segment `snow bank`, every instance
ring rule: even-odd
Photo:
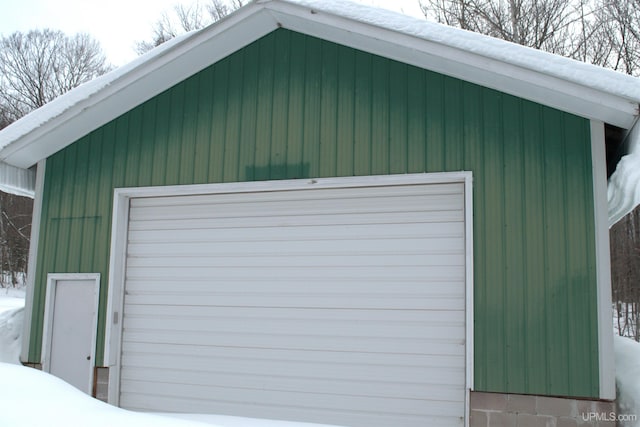
[[[619,162],[615,171],[609,179],[608,188],[608,207],[609,225],[610,227],[635,208],[640,202],[640,124],[636,124],[627,137],[626,143],[629,154],[623,157]]]
[[[634,341],[625,337],[615,336],[614,341],[616,370],[616,374],[618,417],[618,427],[640,427],[640,343]]]
[[[232,427],[323,427],[322,425],[205,414],[147,414],[123,410],[94,399],[54,376],[34,369],[20,366],[19,359],[24,311],[24,299],[0,294],[0,427],[115,427],[203,427],[207,426]],[[12,291],[11,295],[21,295],[19,291]]]
[[[213,415],[185,414],[152,414],[129,411],[118,408],[92,398],[56,377],[34,369],[0,362],[0,426],[5,427],[115,427],[204,427],[208,426],[231,427],[323,427],[315,424],[288,422]]]
[[[183,420],[181,421],[156,415],[131,412],[114,407],[92,398],[56,377],[34,369],[0,362],[0,376],[2,383],[0,390],[0,427],[82,427],[86,426],[99,427],[204,427],[209,424]]]
[[[24,307],[5,310],[0,313],[0,362],[19,364],[19,358],[21,350],[21,344],[22,328],[24,316]]]
[[[23,326],[24,312],[24,290],[11,288],[7,289],[0,288],[0,362],[11,363],[18,364],[21,347],[21,339]]]

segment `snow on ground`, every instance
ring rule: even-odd
[[[6,289],[0,288],[0,362],[13,363],[18,365],[21,347],[22,327],[24,315],[24,289]]]
[[[300,423],[205,414],[148,414],[129,411],[118,408],[92,398],[63,381],[49,374],[30,368],[20,366],[19,358],[24,310],[24,290],[0,289],[0,426],[5,427],[114,427],[204,427],[208,426],[231,427],[324,427],[317,424]]]
[[[614,339],[617,393],[618,421],[618,427],[640,427],[640,343],[625,337],[615,336]]]
[[[112,406],[92,398],[56,377],[34,369],[0,362],[0,426],[5,427],[114,427],[205,427],[209,426],[230,427],[324,427],[316,424],[289,422],[214,415],[184,414],[152,414],[129,411]]]

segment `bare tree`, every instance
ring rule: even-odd
[[[33,200],[27,197],[22,197],[0,192],[0,287],[16,287],[25,283],[25,277],[27,270],[28,255],[30,239],[31,213],[33,208]]]
[[[248,0],[211,0],[207,3],[203,4],[198,1],[190,6],[186,6],[179,4],[174,6],[171,12],[164,12],[152,28],[153,34],[151,40],[137,42],[136,46],[136,50],[140,55],[179,35],[184,33],[203,28],[223,18],[248,3]]]
[[[611,258],[611,273],[615,321],[614,325],[619,334],[640,341],[640,289],[638,285],[640,281],[640,207],[636,207],[634,210],[613,226],[610,230]]]
[[[1,117],[10,122],[14,121],[31,111],[43,105],[69,90],[106,72],[110,69],[98,42],[87,34],[80,34],[70,37],[59,31],[46,29],[30,31],[26,33],[17,32],[0,40],[0,101]]]
[[[591,54],[588,60],[595,64],[611,68],[632,75],[640,75],[640,0],[596,0],[593,11],[594,16],[593,27],[594,38],[588,43]]]
[[[106,59],[98,42],[85,33],[69,37],[58,31],[46,29],[30,31],[26,33],[16,32],[7,37],[0,39],[0,129],[75,87],[109,70]],[[0,286],[16,286],[23,283],[26,272],[33,201],[28,198],[0,192]]]
[[[496,37],[523,45],[618,70],[629,74],[638,75],[640,71],[640,0],[418,0],[426,17],[445,24]]]
[[[418,0],[423,12],[427,18],[434,19],[439,22],[510,41],[523,45],[556,53],[563,54],[566,50],[567,35],[578,18],[576,11],[572,7],[572,0]]]

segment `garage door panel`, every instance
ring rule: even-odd
[[[128,368],[123,370],[121,378],[137,379],[148,382],[168,382],[165,372],[175,371],[184,373],[185,377],[180,383],[187,383],[187,373],[207,375],[213,377],[224,374],[234,377],[244,376],[243,383],[253,378],[254,385],[283,378],[308,379],[309,388],[303,387],[296,389],[310,391],[317,383],[354,382],[349,387],[361,390],[358,394],[367,396],[370,391],[366,387],[362,387],[362,383],[394,384],[398,385],[405,384],[412,385],[412,390],[435,390],[439,387],[456,387],[464,377],[464,369],[457,367],[453,368],[441,367],[422,367],[418,370],[410,366],[348,364],[344,363],[314,363],[271,360],[267,359],[258,361],[236,360],[225,358],[213,358],[209,361],[199,357],[188,357],[180,360],[178,356],[162,355],[150,363],[146,363],[147,354],[131,354],[126,360]],[[386,395],[398,397],[397,393],[389,395],[389,390],[378,390],[375,395]],[[172,363],[181,369],[166,369],[167,363]],[[346,388],[340,388],[340,393],[346,393]],[[127,372],[136,372],[136,375],[128,375]],[[217,382],[205,384],[217,384]]]
[[[371,320],[389,322],[427,322],[431,324],[435,324],[464,326],[463,311],[443,310],[434,311],[422,310],[357,310],[323,309],[309,310],[305,308],[277,308],[254,307],[218,307],[214,310],[206,306],[194,306],[174,305],[170,306],[140,305],[128,304],[125,308],[125,316],[147,316],[179,318],[195,318],[200,321],[214,323],[223,319],[288,319],[293,322],[308,320],[347,321],[361,322]]]
[[[330,203],[319,202],[318,200],[283,202],[278,201],[266,202],[247,202],[240,205],[215,203],[185,206],[175,206],[171,205],[147,207],[139,207],[133,202],[131,206],[130,221],[171,219],[179,216],[186,219],[197,219],[201,218],[214,219],[232,218],[238,221],[256,221],[260,223],[264,217],[274,217],[288,218],[298,216],[315,215],[313,216],[333,215],[342,217],[360,214],[382,214],[391,215],[395,213],[408,212],[460,211],[464,208],[463,201],[455,194],[433,196],[429,198],[431,203],[426,204],[420,199],[414,196],[367,199],[357,198],[346,198]],[[291,205],[295,205],[295,213],[292,212]]]
[[[243,307],[280,307],[318,309],[332,308],[349,309],[376,309],[407,310],[457,310],[465,301],[463,297],[456,298],[438,297],[426,297],[418,298],[410,296],[405,297],[399,296],[388,297],[384,296],[373,296],[369,295],[358,297],[357,301],[353,302],[347,299],[341,299],[336,301],[336,297],[319,295],[312,298],[308,296],[298,296],[292,295],[285,299],[279,296],[271,295],[255,295],[250,302],[242,295],[194,295],[190,297],[185,295],[141,294],[130,293],[125,297],[133,304],[145,304],[169,306],[175,304],[181,305]]]
[[[464,224],[460,222],[443,222],[421,223],[418,228],[415,224],[388,224],[383,228],[375,224],[363,225],[356,224],[350,225],[337,225],[329,227],[307,226],[301,226],[290,229],[284,235],[280,227],[252,227],[248,229],[243,227],[227,228],[220,227],[191,229],[185,228],[175,229],[171,222],[165,221],[167,228],[162,228],[162,233],[158,233],[159,229],[152,229],[148,227],[140,227],[129,232],[129,241],[137,243],[158,243],[163,244],[169,241],[177,244],[187,242],[203,242],[231,244],[249,242],[305,242],[323,240],[340,240],[347,242],[354,240],[399,239],[450,238],[464,238]]]
[[[297,377],[291,374],[284,376],[255,375],[244,372],[231,372],[210,370],[201,371],[168,370],[162,373],[162,382],[170,384],[181,384],[185,382],[204,386],[213,384],[222,388],[254,388],[258,387],[262,389],[294,392],[302,389],[310,393],[336,393],[383,398],[387,397],[405,399],[424,399],[442,401],[457,401],[460,394],[464,392],[463,387],[453,385],[433,384],[421,384],[414,382],[406,382],[402,383],[371,379],[371,375],[367,378],[360,380],[350,378],[316,378],[305,376]],[[125,386],[124,390],[129,390],[128,384],[134,384],[138,382],[148,382],[148,388],[154,387],[152,378],[159,377],[158,372],[151,368],[140,367],[123,371],[121,377]]]
[[[466,344],[466,259],[464,183],[447,183],[195,195],[130,199],[121,358],[120,405],[133,409],[217,413],[337,424],[346,426],[463,425],[465,414]]]
[[[234,279],[254,279],[262,277],[268,280],[280,278],[287,280],[309,277],[309,268],[294,266],[287,269],[275,268],[233,268],[219,269],[202,266],[197,268],[193,267],[176,271],[175,267],[161,267],[145,270],[133,268],[127,270],[126,279],[168,280],[184,281],[199,280],[212,280],[212,276],[219,281]],[[327,281],[343,279],[363,278],[380,279],[399,282],[398,274],[401,270],[407,280],[417,280],[421,278],[426,282],[432,282],[461,281],[465,279],[465,275],[460,266],[414,266],[409,273],[405,269],[391,269],[387,267],[376,266],[372,267],[356,266],[352,267],[335,267],[314,273],[313,277],[321,276]]]
[[[365,292],[373,296],[396,296],[447,297],[456,298],[464,291],[464,282],[439,282],[425,289],[424,283],[420,280],[402,282],[366,279],[339,280],[335,278],[331,280],[316,277],[312,280],[296,279],[282,280],[284,279],[251,280],[243,279],[214,281],[209,280],[193,280],[187,281],[130,279],[128,285],[128,295],[145,294],[156,294],[179,295],[183,293],[196,294],[227,295],[231,294],[249,296],[260,294],[275,295],[285,297],[291,294],[348,296]]]
[[[161,207],[172,204],[171,200],[179,198],[180,206],[188,206],[217,203],[222,204],[244,205],[246,203],[260,202],[264,203],[281,202],[303,202],[311,200],[321,203],[347,199],[368,199],[372,194],[377,197],[402,197],[409,196],[414,197],[436,195],[445,195],[460,194],[464,192],[464,183],[435,183],[427,185],[420,184],[412,185],[393,185],[359,186],[332,188],[318,188],[311,191],[288,190],[274,191],[268,187],[265,191],[225,192],[218,193],[213,201],[199,194],[191,195],[144,197],[137,198],[131,202],[134,207]]]
[[[392,336],[396,338],[439,338],[443,336],[464,340],[464,332],[458,325],[448,325],[411,322],[396,322],[370,321],[359,322],[345,321],[337,321],[297,320],[293,322],[288,319],[256,319],[252,320],[236,319],[224,319],[214,323],[204,322],[196,319],[156,318],[127,316],[123,327],[127,330],[157,330],[183,332],[187,331],[213,333],[271,333],[276,330],[279,335],[298,335],[302,333],[309,336],[331,336],[352,337],[358,339],[362,337],[381,337]]]
[[[278,419],[284,411],[289,414],[290,420],[349,426],[394,427],[436,426],[441,427],[464,426],[464,418],[455,416],[421,415],[411,415],[394,413],[390,414],[382,412],[371,413],[370,411],[341,411],[334,409],[319,409],[293,406],[289,405],[261,405],[254,402],[238,402],[221,401],[218,405],[220,412],[228,414],[241,413],[248,417]],[[184,399],[179,397],[155,396],[154,398],[163,409],[168,412],[205,413],[210,410],[210,402],[205,399],[190,398]],[[148,398],[143,394],[122,393],[123,398],[132,403],[131,409],[143,411],[148,403]]]
[[[451,338],[444,338],[437,340],[428,340],[418,341],[411,339],[398,339],[364,338],[356,340],[352,338],[338,337],[310,337],[299,335],[294,342],[291,336],[282,336],[275,334],[243,334],[239,336],[231,334],[215,334],[187,332],[181,334],[177,334],[167,331],[156,331],[152,332],[131,330],[126,332],[126,338],[124,344],[128,342],[177,344],[199,346],[210,345],[213,339],[217,345],[226,346],[290,349],[314,351],[372,352],[377,353],[389,352],[415,354],[464,354],[464,342]]]
[[[291,216],[286,218],[279,216],[263,217],[258,224],[251,221],[239,221],[235,218],[201,219],[185,219],[181,218],[161,220],[132,221],[130,225],[131,230],[149,229],[164,230],[198,229],[200,227],[206,229],[227,228],[244,228],[249,229],[267,227],[279,227],[284,228],[306,226],[328,227],[333,226],[377,225],[400,224],[414,223],[418,224],[427,223],[440,223],[444,221],[464,222],[464,212],[460,210],[451,211],[441,210],[426,212],[399,212],[390,217],[388,213],[366,213],[343,215],[307,215]]]
[[[180,396],[187,399],[199,399],[206,395],[208,400],[239,402],[245,401],[248,389],[255,395],[256,400],[265,405],[287,405],[291,402],[296,402],[296,406],[311,409],[322,409],[330,411],[370,411],[372,406],[378,408],[384,408],[384,412],[397,414],[418,415],[434,415],[453,416],[464,412],[464,403],[458,402],[391,398],[387,397],[383,398],[341,394],[340,390],[335,390],[331,393],[301,393],[273,390],[265,390],[257,388],[245,389],[225,388],[212,385],[190,385],[163,383],[149,383],[135,382],[129,383],[123,382],[125,392],[148,394],[155,396]]]
[[[155,343],[146,343],[128,342],[129,351],[125,356],[127,357],[135,355],[139,357],[160,355],[173,356],[183,359],[190,358],[196,359],[200,358],[209,360],[218,359],[225,359],[244,360],[248,363],[257,364],[264,360],[276,360],[284,362],[317,363],[351,365],[362,365],[399,366],[421,368],[435,367],[450,368],[459,368],[463,362],[464,353],[442,355],[420,354],[380,353],[316,351],[312,352],[301,350],[266,348],[255,348],[208,346],[189,347],[190,346]],[[191,368],[183,363],[173,369],[187,370]],[[143,364],[150,364],[155,362],[147,360]],[[136,365],[137,368],[144,368],[144,365]],[[378,377],[368,378],[372,381]]]
[[[432,257],[443,255],[464,253],[464,241],[447,237],[392,239],[374,239],[370,237],[366,239],[356,239],[348,237],[330,240],[300,241],[257,241],[235,242],[167,242],[139,243],[130,239],[128,254],[131,258],[143,257],[148,258],[186,258],[199,256],[233,258],[274,257],[299,257],[320,256],[324,257],[343,256],[359,257],[372,255],[387,256],[422,256],[426,258],[420,261],[427,261]]]
[[[448,183],[446,184],[386,186],[322,189],[316,189],[309,191],[275,191],[219,193],[213,198],[200,195],[192,195],[145,197],[137,198],[131,201],[131,207],[137,209],[146,209],[155,210],[169,208],[179,205],[189,211],[199,207],[225,206],[235,210],[238,206],[242,212],[258,205],[259,210],[281,209],[292,205],[305,207],[310,205],[328,208],[335,206],[351,206],[355,205],[370,206],[377,208],[386,204],[375,202],[381,200],[398,205],[408,203],[408,206],[417,200],[427,198],[430,202],[456,198],[465,191],[462,183]],[[423,209],[426,204],[416,204]]]

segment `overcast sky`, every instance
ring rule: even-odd
[[[161,15],[163,11],[169,11],[176,4],[191,4],[197,0],[18,0],[2,0],[2,10],[0,14],[0,35],[6,36],[16,31],[26,31],[38,28],[58,29],[70,35],[79,32],[88,32],[99,40],[110,62],[115,65],[122,65],[137,57],[134,48],[136,41],[150,39],[152,25]],[[422,17],[417,0],[354,0],[362,3],[382,7],[414,16]]]

